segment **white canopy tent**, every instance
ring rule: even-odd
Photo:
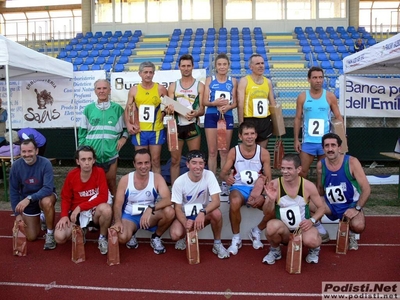
[[[17,80],[40,79],[41,77],[50,75],[53,77],[73,78],[73,66],[72,64],[40,53],[8,39],[1,35],[0,36],[0,79],[6,82],[7,101],[7,108],[9,112],[11,111],[10,92],[10,80],[19,81]],[[12,133],[11,135],[12,124],[11,115],[8,119],[10,142],[12,139]],[[11,155],[11,160],[13,160],[12,146],[10,147]]]

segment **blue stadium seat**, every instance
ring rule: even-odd
[[[179,55],[180,56],[186,54],[190,53],[189,52],[188,48],[183,48],[181,47],[178,53]]]
[[[260,34],[255,33],[257,34],[254,34],[254,38],[256,41],[259,40],[264,40],[264,36],[260,33]]]
[[[354,44],[354,43],[353,39],[349,38],[345,40],[344,44],[347,46],[353,46]]]
[[[252,41],[250,40],[243,40],[243,46],[244,48],[248,47],[252,47]]]
[[[77,33],[76,35],[76,39],[80,39],[83,38],[83,33]]]
[[[116,50],[120,50],[121,51],[126,48],[125,44],[121,42],[120,42],[116,44],[115,47]]]
[[[331,68],[329,69],[327,69],[324,71],[326,76],[337,76],[336,72]]]
[[[325,53],[318,53],[317,56],[317,60],[322,61],[329,61],[329,60]]]
[[[335,32],[333,32],[329,34],[329,38],[332,39],[338,39],[339,37],[339,35]]]
[[[72,58],[76,58],[78,56],[78,52],[74,50],[68,52],[68,56],[66,57]]]
[[[98,57],[99,55],[99,50],[93,50],[89,53],[89,57]]]
[[[196,55],[201,54],[202,50],[202,48],[200,47],[193,47],[192,50],[191,54],[194,55]]]
[[[203,28],[197,28],[195,34],[198,35],[204,35],[204,31],[205,32]]]
[[[99,57],[95,58],[95,64],[99,65],[103,65],[105,62],[105,58],[103,57]]]
[[[135,30],[133,34],[133,36],[139,37],[142,36],[142,31],[140,30]]]
[[[314,33],[314,29],[311,27],[310,28],[309,26],[305,27],[305,31],[304,29],[305,33]]]
[[[299,45],[302,46],[309,46],[309,43],[307,39],[301,39],[303,40],[299,40]]]
[[[193,60],[195,62],[199,62],[200,60],[200,55],[198,54],[192,54]]]
[[[320,33],[319,35],[318,33],[318,37],[321,41],[323,39],[327,39],[328,37],[329,36],[325,33]]]
[[[161,69],[164,70],[171,70],[171,63],[168,62],[167,64],[167,62],[163,62],[161,66]]]
[[[242,30],[242,34],[246,34],[250,35],[251,33],[251,31],[249,27],[243,27]]]
[[[104,45],[104,49],[111,50],[113,50],[115,48],[114,43],[108,43]]]
[[[319,67],[319,65],[317,61],[312,61],[314,62],[308,61],[308,68],[310,68],[314,66],[317,67]]]
[[[73,62],[74,65],[82,65],[83,63],[83,58],[78,57],[74,59]]]
[[[341,60],[342,60],[346,57],[352,54],[348,52],[344,53],[342,53],[341,56]]]
[[[103,44],[109,43],[108,42],[108,38],[103,36],[103,37],[98,40],[98,43]]]
[[[120,56],[117,61],[118,64],[125,64],[129,62],[129,60],[128,56]]]
[[[331,88],[335,88],[336,86],[336,82],[337,78],[335,77],[330,77],[329,80],[329,87]]]
[[[81,44],[85,44],[88,43],[88,38],[82,38],[79,43]]]
[[[252,53],[244,53],[243,58],[243,60],[247,63],[252,55],[254,54]]]
[[[329,59],[332,61],[338,61],[342,60],[338,53],[334,52],[336,53],[330,53],[329,55]]]
[[[218,47],[218,51],[217,52],[218,54],[223,53],[227,53],[227,47]]]
[[[304,33],[303,29],[301,28],[303,27],[295,27],[294,32],[297,34]]]
[[[83,50],[84,49],[88,51],[92,50],[94,48],[93,44],[86,44],[83,46]]]
[[[240,54],[231,54],[230,58],[231,62],[238,61],[240,62],[241,61]]]
[[[172,55],[176,54],[176,49],[174,48],[167,48],[166,54],[168,55]]]
[[[338,69],[342,69],[343,71],[343,62],[341,61],[334,61],[333,64],[333,68]]]
[[[207,45],[204,51],[204,54],[213,54],[214,52],[214,47],[207,47]]]
[[[208,28],[207,30],[207,34],[214,34],[215,36],[216,32],[215,28]]]
[[[182,32],[181,33],[181,29],[178,28],[173,30],[173,34],[171,35],[176,36],[180,36]]]
[[[330,53],[336,53],[336,51],[335,47],[331,45],[332,46],[326,46],[325,48],[325,52]]]
[[[103,67],[104,70],[108,72],[112,69],[112,64],[104,64]]]
[[[77,65],[79,69],[79,71],[88,71],[89,70],[89,66],[87,65],[81,65],[79,66]]]
[[[125,37],[131,37],[132,35],[132,31],[130,30],[125,30],[124,34],[122,35]]]
[[[330,61],[326,60],[327,61],[321,61],[320,66],[322,69],[332,69],[332,65],[331,65]]]
[[[318,26],[315,28],[315,32],[319,34],[324,33],[325,33],[325,30],[322,28],[324,27]]]
[[[73,50],[77,51],[81,51],[82,50],[84,45],[87,46],[85,45],[89,45],[87,44],[82,45],[84,44],[76,44],[73,49]]]
[[[90,44],[94,44],[98,43],[98,38],[94,37],[93,38],[89,38],[88,43]]]
[[[84,60],[83,64],[87,65],[91,65],[94,64],[94,58],[92,57],[88,57]]]
[[[301,40],[305,39],[308,40],[305,34],[301,33],[302,34],[297,34],[297,39]]]
[[[121,53],[122,56],[131,56],[132,54],[132,50],[130,49],[124,49]]]
[[[337,38],[333,40],[333,44],[336,46],[343,46],[344,45],[341,39],[339,38]]]
[[[114,56],[110,56],[105,59],[105,64],[111,64],[111,66],[114,62],[115,60],[116,62],[116,57]]]
[[[193,34],[193,30],[190,28],[186,28],[184,32],[184,35],[192,35]]]
[[[193,48],[201,48],[203,45],[203,40],[201,41],[194,41],[193,44]]]
[[[94,36],[96,38],[101,38],[103,36],[102,32],[99,32],[99,31],[95,33]]]
[[[91,70],[101,70],[102,68],[102,66],[100,65],[95,64],[91,66]]]
[[[357,39],[361,37],[359,33],[355,32],[356,33],[352,33],[351,36],[352,39]]]
[[[173,41],[171,40],[168,46],[170,48],[174,48],[178,47],[178,41]]]
[[[196,34],[194,38],[194,41],[201,41],[199,42],[203,41],[203,35],[198,35]]]
[[[207,69],[208,68],[210,64],[209,61],[203,61],[202,68]]]
[[[233,47],[239,47],[240,45],[240,44],[239,40],[231,40],[230,42],[230,46]]]
[[[258,33],[262,34],[263,33],[261,27],[254,27],[253,32],[254,34],[258,34]]]
[[[115,44],[119,42],[119,39],[118,38],[113,36],[113,38],[112,36],[109,40],[109,43],[111,43]]]
[[[349,39],[350,37],[350,35],[346,32],[340,34],[341,39]]]
[[[101,57],[106,57],[110,56],[110,51],[106,49],[105,49],[101,51],[100,54]]]
[[[121,37],[122,35],[122,31],[118,30],[116,31],[115,31],[113,36],[116,37]]]
[[[172,63],[174,60],[174,56],[172,55],[166,55],[163,60],[163,62],[170,63]]]
[[[258,47],[260,46],[265,47],[265,45],[264,40],[256,40],[255,42],[255,46]]]
[[[104,44],[97,44],[94,46],[94,50],[103,50],[104,48]]]
[[[105,33],[103,35],[104,37],[109,38],[112,36],[112,32],[110,31],[105,31]]]
[[[354,26],[348,26],[347,29],[348,34],[349,33],[353,33],[357,32]]]
[[[342,26],[338,26],[336,30],[336,32],[341,33],[345,33],[346,31],[344,27]]]
[[[302,46],[302,52],[304,53],[308,53],[312,52],[311,49],[311,47],[309,46]]]
[[[79,52],[78,57],[84,58],[88,56],[89,56],[89,52],[87,50],[83,50]]]
[[[356,30],[360,33],[365,33],[366,31],[365,27],[358,27],[358,30]]]
[[[66,51],[62,51],[58,54],[57,58],[62,59],[67,57],[67,52]]]
[[[353,45],[349,45],[348,47],[348,51],[351,53],[355,53],[354,44]]]
[[[122,36],[119,40],[119,43],[123,43],[124,44],[129,42],[129,37]]]
[[[243,53],[246,54],[253,54],[253,50],[252,47],[248,46],[250,47],[244,47],[243,49]]]
[[[74,49],[74,46],[70,44],[66,45],[64,50],[66,51],[70,51]]]
[[[205,44],[206,49],[208,47],[214,47],[214,43],[215,44],[213,40],[212,41],[208,41],[208,39]]]
[[[239,46],[235,46],[230,48],[230,53],[233,54],[240,54],[240,50]]]
[[[88,38],[92,38],[93,37],[93,33],[91,32],[86,32],[85,36],[84,37]]]
[[[317,39],[313,40],[310,40],[310,45],[313,46],[321,46],[321,44],[319,40]]]
[[[219,40],[217,45],[219,46],[217,47],[227,47],[227,41],[225,40]]]
[[[314,48],[314,52],[317,53],[325,53],[325,51],[322,46],[315,46]]]
[[[218,32],[220,36],[221,35],[227,35],[227,32],[228,34],[227,28],[223,27],[221,27]]]
[[[342,45],[343,46],[337,46],[337,52],[340,53],[348,53],[348,50],[346,46]]]
[[[330,39],[326,38],[327,39],[322,39],[322,45],[325,46],[332,46],[332,43]]]
[[[310,61],[311,56],[312,58],[312,60],[315,61],[316,59],[315,55],[311,52],[304,53],[305,55],[305,59],[306,61]]]
[[[117,63],[114,68],[113,72],[123,72],[124,70],[124,65],[122,64]]]

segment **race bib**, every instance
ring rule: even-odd
[[[322,119],[309,119],[308,126],[308,132],[309,136],[318,137],[322,137],[324,134],[324,120]]]
[[[262,117],[267,117],[268,113],[268,99],[256,98],[254,99],[253,100],[253,117],[259,118]]]
[[[154,117],[155,107],[152,105],[141,105],[139,108],[139,122],[152,123],[154,123]]]
[[[147,209],[147,205],[144,205],[132,204],[132,208],[131,215],[140,215]]]
[[[248,185],[254,185],[255,181],[258,179],[259,175],[257,172],[250,170],[247,170],[240,172],[240,176],[241,180],[242,183]]]
[[[347,200],[346,200],[342,186],[327,186],[325,190],[326,196],[330,204],[342,204],[347,202]]]
[[[201,203],[195,203],[193,204],[185,204],[184,207],[185,212],[185,216],[189,217],[192,216],[197,216],[197,215],[203,207]]]
[[[300,208],[299,206],[289,206],[291,207],[280,208],[280,216],[283,223],[291,230],[298,228],[301,221],[301,217]]]

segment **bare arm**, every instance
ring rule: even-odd
[[[239,125],[240,124],[244,121],[244,104],[245,92],[247,85],[247,79],[248,78],[244,77],[240,79],[239,84],[237,90],[237,101]]]
[[[219,175],[221,180],[226,182],[228,185],[232,185],[235,181],[231,173],[231,168],[233,167],[235,159],[235,148],[231,148],[228,153],[226,161],[224,165],[221,170],[220,175]]]
[[[366,203],[371,192],[370,186],[368,180],[360,163],[358,159],[354,157],[351,156],[349,162],[350,166],[350,170],[353,176],[356,180],[360,186],[361,190],[360,196],[358,201],[358,205],[362,207],[364,207]]]
[[[133,86],[129,91],[128,95],[128,99],[126,105],[124,113],[124,118],[128,133],[133,135],[137,133],[138,128],[135,128],[133,124],[131,122],[131,118],[130,114],[133,113],[134,115],[137,109],[135,102],[135,96],[137,92],[137,87]]]
[[[309,198],[317,208],[313,216],[315,220],[320,220],[323,216],[325,213],[325,204],[323,200],[323,199],[318,192],[317,187],[311,181],[304,179],[304,184],[306,192],[307,193]]]
[[[186,223],[187,219],[182,209],[182,204],[179,204],[175,203],[174,205],[176,218],[182,225],[185,229],[186,227]]]
[[[203,116],[205,112],[205,108],[204,107],[203,102],[202,100],[205,94],[204,95],[205,85],[201,82],[200,81],[198,89],[199,101],[199,108],[196,112],[195,116],[198,117]]]
[[[122,207],[124,202],[126,187],[127,189],[129,175],[128,174],[123,176],[119,182],[114,200],[113,207],[113,211],[115,223],[116,226],[120,226],[120,232],[122,229]]]
[[[270,161],[270,156],[269,151],[264,148],[262,148],[261,151],[261,157],[263,168],[263,172],[266,177],[266,182],[268,182],[272,180],[271,170]]]
[[[168,206],[172,206],[171,197],[171,193],[164,179],[160,174],[154,173],[155,181],[155,186],[161,198],[161,199],[155,206],[155,211],[160,210]]]
[[[319,193],[320,196],[324,196],[324,188],[322,184],[322,162],[320,161],[317,162],[317,168],[316,166],[317,172],[317,189]]]
[[[327,99],[330,106],[331,110],[333,113],[336,119],[342,121],[343,123],[343,118],[340,112],[338,104],[338,100],[335,95],[331,92],[327,92]]]
[[[298,96],[298,97],[296,101],[296,113],[294,121],[294,130],[293,128],[294,134],[294,148],[299,154],[301,150],[300,140],[299,142],[299,136],[301,124],[303,117],[303,107],[305,99],[305,91]]]
[[[202,98],[203,105],[206,106],[216,106],[215,100],[214,102],[212,102],[210,100],[210,90],[209,86],[211,81],[211,77],[207,77],[205,84],[204,90],[204,94]]]
[[[269,102],[269,106],[276,106],[276,101],[274,97],[273,87],[272,82],[271,80],[267,78],[269,87],[269,93],[268,98]]]

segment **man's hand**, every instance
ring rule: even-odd
[[[142,215],[140,219],[140,228],[142,229],[146,229],[150,228],[150,219],[152,215],[152,209],[148,207],[149,208],[146,208]]]
[[[119,233],[123,233],[123,225],[120,219],[119,221],[115,221],[114,225],[112,227]]]
[[[304,230],[304,232],[309,230],[309,229],[313,227],[313,224],[311,220],[310,219],[306,219],[302,221],[301,221],[299,225],[299,227],[300,227],[303,232]]]
[[[263,195],[259,195],[255,197],[249,196],[247,203],[249,205],[254,208],[258,208],[263,206],[265,199]]]
[[[264,186],[264,189],[269,199],[275,202],[277,200],[278,192],[274,185],[272,181],[268,183]]]
[[[30,204],[30,200],[26,198],[24,199],[17,204],[16,208],[16,212],[20,213],[21,214],[22,214],[25,208]]]
[[[71,214],[70,219],[73,224],[76,224],[78,215],[81,211],[79,206],[77,206]]]
[[[297,153],[300,153],[301,151],[301,143],[297,140],[295,141],[294,142],[294,148]]]
[[[55,228],[58,230],[65,230],[70,227],[71,227],[71,223],[69,217],[65,216],[63,217],[62,217],[56,225]]]
[[[185,117],[187,117],[185,118],[189,121],[196,117],[197,115],[197,111],[195,110],[191,110],[191,111],[187,113]]]
[[[188,219],[187,218],[185,227],[188,231],[189,230],[193,227],[194,223],[194,221],[190,219]]]
[[[235,179],[233,175],[234,170],[232,168],[229,175],[225,180],[225,181],[227,184],[228,185],[233,185],[235,183]]]
[[[121,151],[120,150],[124,145],[125,144],[127,139],[124,137],[122,137],[118,140],[117,145],[117,151]]]
[[[358,212],[355,208],[351,208],[347,209],[344,213],[344,216],[348,218],[350,220],[352,219],[359,214],[359,210]]]
[[[202,230],[204,227],[205,216],[204,213],[199,213],[196,218],[194,222],[194,229],[198,231]]]

